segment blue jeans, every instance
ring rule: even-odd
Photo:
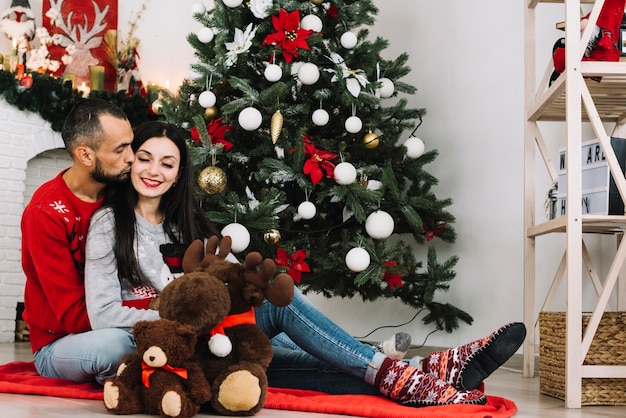
[[[78,334],[71,334],[57,340],[39,349],[34,355],[34,363],[40,375],[48,377],[69,379],[79,383],[90,382],[95,378],[98,383],[103,384],[106,379],[115,377],[123,355],[136,353],[136,346],[132,334],[127,330],[119,328],[110,328],[90,331]]]
[[[283,308],[272,305],[266,301],[262,307],[256,309],[257,324],[272,341],[274,355],[267,372],[270,386],[315,390],[336,394],[381,394],[373,384],[376,372],[385,357],[380,353],[376,352],[372,346],[358,341],[330,320],[296,289],[293,302],[288,306]]]

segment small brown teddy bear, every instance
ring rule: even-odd
[[[266,370],[272,358],[271,343],[255,322],[254,307],[260,306],[265,299],[278,306],[287,306],[293,298],[293,279],[285,273],[274,275],[277,266],[271,259],[265,259],[257,252],[248,254],[243,265],[224,260],[230,250],[231,238],[225,236],[219,243],[219,250],[216,255],[219,240],[213,236],[205,245],[200,241],[193,242],[186,252],[183,261],[184,275],[169,284],[160,294],[160,316],[193,326],[199,336],[194,357],[200,364],[212,388],[211,408],[218,414],[232,416],[254,415],[264,406],[268,384]],[[199,299],[209,291],[200,281],[193,282],[188,278],[200,274],[215,276],[225,283],[230,296],[222,303],[229,306],[229,314],[219,326],[206,319],[215,308]]]
[[[168,417],[185,418],[194,416],[199,410],[201,405],[209,401],[211,397],[210,387],[198,363],[191,360],[197,340],[197,334],[192,327],[170,320],[161,318],[155,321],[139,321],[133,328],[138,353],[126,356],[115,377],[106,381],[104,387],[104,402],[107,410],[119,415],[145,413]]]

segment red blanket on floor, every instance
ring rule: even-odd
[[[517,408],[514,403],[504,398],[489,396],[487,405],[452,405],[417,408],[405,407],[383,397],[367,395],[330,395],[318,392],[300,390],[269,388],[264,408],[277,409],[379,418],[437,417],[448,418],[466,417],[483,418],[506,418],[515,415]],[[41,377],[37,373],[33,362],[14,362],[0,365],[0,392],[84,399],[103,400],[102,388],[95,384],[77,384],[67,380]]]

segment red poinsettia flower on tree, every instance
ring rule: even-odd
[[[283,56],[287,63],[291,63],[294,58],[298,58],[298,49],[304,49],[309,50],[310,48],[307,42],[308,37],[315,31],[300,29],[300,11],[296,10],[290,13],[281,8],[278,16],[272,16],[273,27],[277,32],[267,35],[263,42],[263,45],[274,45],[281,48]]]
[[[309,175],[313,184],[316,185],[322,178],[325,174],[327,178],[332,178],[335,168],[335,164],[330,161],[339,155],[328,151],[317,149],[314,143],[305,135],[302,140],[305,144],[305,154],[309,156],[309,158],[304,164],[303,169],[303,173]]]
[[[306,272],[310,272],[310,268],[304,261],[307,255],[306,251],[302,249],[298,250],[291,254],[288,254],[284,249],[279,247],[277,250],[277,256],[275,259],[276,264],[288,268],[288,273],[298,285],[301,281],[301,273]]]
[[[425,223],[422,224],[422,228],[424,229],[425,240],[429,241],[433,239],[437,236],[440,236],[443,232],[444,227],[446,226],[446,222],[444,221],[440,221],[435,223],[434,227],[431,228],[430,226]]]
[[[383,260],[383,264],[388,268],[383,274],[383,278],[387,281],[389,288],[392,289],[395,287],[402,287],[403,285],[401,276],[393,272],[398,264],[396,260],[389,261]]]
[[[230,142],[225,140],[225,137],[228,131],[229,131],[233,128],[229,125],[222,124],[222,119],[218,118],[210,121],[206,126],[211,143],[215,145],[222,144],[224,151],[230,150],[234,145]],[[197,127],[194,126],[190,131],[191,137],[194,142],[201,143],[202,141],[201,137],[198,131]]]

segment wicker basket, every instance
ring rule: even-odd
[[[565,327],[566,316],[564,312],[540,312],[539,317],[540,339],[540,389],[541,393],[565,400],[565,348],[566,344]],[[626,312],[605,312],[601,320],[584,363],[590,365],[626,365]],[[626,405],[626,378],[582,378],[581,405]],[[589,320],[590,314],[583,314],[583,331]]]

